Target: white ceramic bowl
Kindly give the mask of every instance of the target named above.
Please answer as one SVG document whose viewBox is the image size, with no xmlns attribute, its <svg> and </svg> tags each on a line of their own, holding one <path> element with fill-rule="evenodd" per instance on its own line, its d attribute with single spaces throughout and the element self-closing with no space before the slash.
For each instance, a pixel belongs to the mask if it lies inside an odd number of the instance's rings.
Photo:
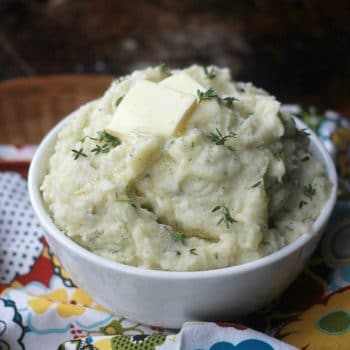
<svg viewBox="0 0 350 350">
<path fill-rule="evenodd" d="M 57 125 L 44 139 L 38 148 L 30 167 L 28 183 L 31 203 L 45 231 L 46 237 L 51 247 L 74 282 L 97 302 L 114 312 L 127 318 L 147 324 L 169 328 L 180 328 L 185 320 L 230 320 L 258 309 L 271 301 L 284 291 L 300 272 L 305 262 L 315 250 L 335 203 L 337 188 L 337 176 L 332 160 L 314 133 L 310 132 L 310 150 L 325 166 L 328 177 L 333 185 L 330 195 L 313 227 L 313 233 L 306 233 L 284 248 L 270 255 L 255 261 L 236 266 L 213 270 L 193 272 L 171 272 L 143 269 L 113 262 L 87 251 L 62 233 L 54 224 L 43 201 L 40 190 L 40 186 L 47 171 L 49 158 L 53 152 L 58 133 L 69 119 L 74 117 L 74 113 Z M 307 128 L 302 122 L 296 120 L 298 128 Z"/>
</svg>

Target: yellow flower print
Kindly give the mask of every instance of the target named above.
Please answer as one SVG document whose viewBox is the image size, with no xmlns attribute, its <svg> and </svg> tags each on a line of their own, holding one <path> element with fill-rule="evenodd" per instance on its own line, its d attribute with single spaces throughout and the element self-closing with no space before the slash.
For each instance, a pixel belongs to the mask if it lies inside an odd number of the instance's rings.
<svg viewBox="0 0 350 350">
<path fill-rule="evenodd" d="M 314 305 L 300 315 L 298 319 L 289 323 L 280 330 L 279 335 L 283 340 L 301 349 L 314 350 L 332 349 L 343 350 L 349 350 L 350 338 L 350 288 L 345 288 L 337 292 L 328 296 L 323 304 L 318 304 Z"/>
<path fill-rule="evenodd" d="M 91 308 L 102 311 L 106 310 L 97 305 L 93 305 L 93 300 L 87 295 L 79 289 L 75 289 L 70 299 L 66 289 L 61 288 L 48 293 L 44 293 L 39 295 L 36 295 L 34 299 L 29 300 L 28 303 L 34 312 L 41 314 L 46 312 L 54 305 L 56 305 L 56 311 L 61 317 L 66 318 L 74 316 L 78 316 L 84 313 L 86 308 Z"/>
</svg>

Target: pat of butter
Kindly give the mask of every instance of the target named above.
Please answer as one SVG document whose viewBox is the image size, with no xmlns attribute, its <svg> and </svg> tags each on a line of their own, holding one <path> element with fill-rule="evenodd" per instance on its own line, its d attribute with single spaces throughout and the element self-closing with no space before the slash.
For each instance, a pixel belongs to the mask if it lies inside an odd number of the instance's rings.
<svg viewBox="0 0 350 350">
<path fill-rule="evenodd" d="M 204 91 L 207 89 L 205 88 L 187 74 L 183 72 L 172 75 L 162 81 L 158 84 L 184 93 L 192 94 L 196 96 L 197 96 L 197 90 Z"/>
<path fill-rule="evenodd" d="M 192 95 L 183 93 L 149 81 L 143 80 L 138 80 L 135 84 L 127 93 L 116 110 L 112 120 L 105 130 L 113 136 L 121 136 L 124 134 L 135 133 L 150 134 L 164 137 L 168 137 L 180 130 L 183 126 L 185 120 L 190 110 L 196 101 L 196 97 Z"/>
<path fill-rule="evenodd" d="M 169 77 L 161 81 L 159 84 L 173 89 L 179 91 L 195 95 L 197 98 L 197 90 L 204 91 L 208 90 L 201 85 L 195 80 L 187 74 L 183 72 L 180 72 Z M 190 121 L 196 126 L 200 125 L 207 124 L 213 116 L 220 114 L 220 107 L 216 99 L 211 99 L 203 101 L 197 103 L 191 114 Z"/>
</svg>

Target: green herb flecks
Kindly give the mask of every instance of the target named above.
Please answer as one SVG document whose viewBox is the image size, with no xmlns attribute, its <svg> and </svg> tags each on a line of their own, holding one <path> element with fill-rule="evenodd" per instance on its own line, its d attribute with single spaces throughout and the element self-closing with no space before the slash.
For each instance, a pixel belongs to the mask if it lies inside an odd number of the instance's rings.
<svg viewBox="0 0 350 350">
<path fill-rule="evenodd" d="M 300 160 L 303 162 L 309 161 L 310 159 L 310 157 L 309 156 L 305 156 Z"/>
<path fill-rule="evenodd" d="M 198 254 L 196 250 L 196 248 L 191 248 L 189 251 L 190 254 L 193 255 L 197 255 L 198 257 Z"/>
<path fill-rule="evenodd" d="M 215 92 L 213 88 L 209 88 L 208 90 L 204 91 L 197 90 L 197 102 L 199 103 L 203 101 L 212 99 L 213 98 L 217 98 L 217 94 Z"/>
<path fill-rule="evenodd" d="M 113 136 L 109 134 L 104 130 L 99 130 L 101 131 L 97 131 L 97 137 L 86 136 L 81 139 L 81 142 L 84 143 L 86 139 L 90 139 L 91 141 L 95 141 L 96 143 L 92 149 L 89 151 L 96 154 L 97 155 L 101 153 L 106 153 L 110 152 L 111 149 L 116 147 L 121 144 L 120 140 L 116 137 Z M 84 156 L 87 157 L 86 153 Z"/>
<path fill-rule="evenodd" d="M 215 69 L 212 67 L 209 71 L 208 67 L 204 67 L 204 72 L 206 76 L 207 79 L 211 80 L 215 78 L 216 76 Z"/>
<path fill-rule="evenodd" d="M 106 130 L 102 130 L 97 132 L 98 136 L 99 136 L 98 141 L 107 143 L 111 148 L 114 148 L 122 143 L 120 141 L 117 137 L 113 136 L 105 131 Z"/>
<path fill-rule="evenodd" d="M 239 100 L 234 97 L 230 96 L 224 97 L 223 98 L 218 95 L 214 90 L 213 88 L 209 88 L 208 90 L 204 91 L 197 90 L 197 102 L 199 103 L 206 100 L 211 100 L 209 99 L 215 98 L 219 104 L 223 104 L 228 107 L 232 106 L 233 102 L 237 100 L 237 101 Z"/>
<path fill-rule="evenodd" d="M 221 132 L 216 127 L 216 133 L 212 132 L 210 132 L 207 136 L 211 141 L 217 145 L 224 145 L 226 141 L 230 138 L 234 138 L 238 135 L 235 134 L 237 133 L 231 132 L 227 135 L 223 136 Z"/>
<path fill-rule="evenodd" d="M 234 101 L 238 101 L 238 99 L 232 96 L 228 96 L 220 99 L 221 103 L 222 103 L 228 107 L 231 107 L 232 106 Z"/>
<path fill-rule="evenodd" d="M 134 208 L 137 209 L 137 201 L 135 197 L 129 198 L 120 198 L 119 199 L 118 194 L 116 194 L 116 201 L 118 202 L 122 202 L 127 203 Z"/>
<path fill-rule="evenodd" d="M 302 200 L 299 202 L 298 208 L 299 206 L 299 210 L 300 209 L 304 206 L 308 204 L 306 201 Z"/>
<path fill-rule="evenodd" d="M 84 157 L 88 157 L 87 156 L 84 152 L 83 154 L 83 149 L 82 147 L 78 150 L 74 149 L 70 150 L 73 152 L 73 156 L 74 160 L 77 160 L 80 156 Z"/>
<path fill-rule="evenodd" d="M 159 65 L 159 69 L 162 75 L 167 77 L 168 76 L 172 75 L 171 71 L 170 70 L 170 69 L 166 63 L 162 62 Z"/>
<path fill-rule="evenodd" d="M 311 200 L 312 200 L 314 196 L 316 193 L 316 188 L 311 185 L 313 184 L 309 184 L 309 185 L 303 187 L 303 192 L 305 196 Z"/>
<path fill-rule="evenodd" d="M 101 146 L 98 144 L 97 143 L 93 149 L 91 149 L 91 152 L 96 154 L 96 155 L 100 153 L 108 153 L 110 151 L 110 147 L 109 149 L 108 144 L 105 144 Z"/>
<path fill-rule="evenodd" d="M 180 243 L 184 245 L 185 245 L 185 236 L 182 234 L 178 232 L 174 232 L 174 240 L 176 243 Z"/>
<path fill-rule="evenodd" d="M 124 97 L 125 96 L 120 96 L 116 101 L 115 105 L 116 107 L 119 106 L 119 105 L 122 101 Z"/>
<path fill-rule="evenodd" d="M 239 222 L 233 218 L 230 213 L 228 208 L 225 206 L 218 205 L 212 209 L 212 213 L 219 212 L 220 217 L 218 221 L 217 220 L 217 225 L 219 225 L 223 222 L 228 230 L 230 226 L 230 225 L 234 223 L 235 223 Z"/>
<path fill-rule="evenodd" d="M 262 181 L 261 180 L 257 182 L 253 185 L 248 188 L 249 189 L 253 189 L 257 187 L 261 184 Z"/>
<path fill-rule="evenodd" d="M 283 161 L 284 159 L 284 153 L 282 150 L 277 152 L 274 154 L 274 156 L 278 161 Z"/>
</svg>

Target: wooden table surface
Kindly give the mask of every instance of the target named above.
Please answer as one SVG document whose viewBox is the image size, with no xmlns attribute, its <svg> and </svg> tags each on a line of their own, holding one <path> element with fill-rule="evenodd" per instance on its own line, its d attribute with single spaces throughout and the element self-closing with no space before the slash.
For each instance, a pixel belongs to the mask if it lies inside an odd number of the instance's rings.
<svg viewBox="0 0 350 350">
<path fill-rule="evenodd" d="M 158 0 L 141 1 L 85 0 L 0 0 L 0 80 L 21 76 L 73 73 L 124 74 L 131 70 L 164 61 L 173 67 L 181 67 L 196 62 L 230 67 L 236 79 L 251 81 L 274 94 L 284 103 L 297 103 L 335 109 L 350 117 L 350 103 L 349 99 L 350 85 L 350 1 L 259 0 L 231 1 L 216 0 L 186 1 Z"/>
</svg>

